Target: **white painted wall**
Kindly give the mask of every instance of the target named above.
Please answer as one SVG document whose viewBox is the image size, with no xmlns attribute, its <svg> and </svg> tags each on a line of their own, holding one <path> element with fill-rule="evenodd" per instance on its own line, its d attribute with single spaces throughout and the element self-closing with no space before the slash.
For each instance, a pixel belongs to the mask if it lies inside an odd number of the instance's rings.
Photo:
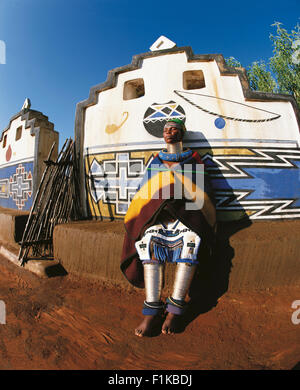
<svg viewBox="0 0 300 390">
<path fill-rule="evenodd" d="M 0 146 L 0 166 L 1 168 L 7 165 L 12 165 L 20 160 L 24 161 L 28 161 L 33 160 L 34 156 L 35 140 L 35 136 L 30 135 L 30 128 L 25 129 L 25 120 L 21 120 L 21 116 L 20 116 L 11 122 L 10 127 L 8 130 L 4 132 Z M 22 135 L 20 139 L 16 141 L 16 129 L 22 125 Z M 12 151 L 11 159 L 8 162 L 6 159 L 6 152 L 10 146 Z M 7 136 L 6 145 L 3 149 L 4 138 L 6 134 Z"/>
<path fill-rule="evenodd" d="M 181 105 L 186 114 L 187 139 L 200 139 L 200 131 L 208 141 L 211 146 L 285 146 L 300 146 L 299 130 L 294 111 L 290 101 L 245 101 L 242 89 L 238 76 L 221 76 L 216 61 L 202 62 L 187 62 L 186 53 L 173 53 L 144 59 L 142 68 L 119 74 L 116 88 L 109 89 L 100 93 L 98 99 L 98 103 L 86 108 L 84 128 L 84 149 L 89 148 L 89 152 L 96 153 L 108 151 L 147 149 L 151 148 L 160 149 L 163 145 L 159 139 L 149 134 L 143 126 L 143 117 L 146 109 L 154 103 L 165 103 L 172 100 Z M 252 120 L 270 118 L 280 114 L 280 118 L 269 122 L 257 123 L 242 122 L 226 120 L 226 125 L 224 129 L 219 129 L 213 124 L 217 117 L 202 111 L 175 94 L 174 90 L 186 92 L 185 96 L 204 109 L 227 116 Z M 200 89 L 192 90 L 184 90 L 182 83 L 182 73 L 188 70 L 203 70 L 206 86 Z M 125 81 L 143 77 L 145 85 L 145 96 L 131 100 L 123 100 L 123 86 Z M 105 130 L 108 125 L 120 125 L 128 112 L 128 118 L 119 130 L 109 135 Z M 234 101 L 232 102 L 208 97 L 192 95 L 197 93 Z M 272 113 L 255 110 L 255 107 Z M 156 146 L 146 145 L 154 141 Z"/>
</svg>

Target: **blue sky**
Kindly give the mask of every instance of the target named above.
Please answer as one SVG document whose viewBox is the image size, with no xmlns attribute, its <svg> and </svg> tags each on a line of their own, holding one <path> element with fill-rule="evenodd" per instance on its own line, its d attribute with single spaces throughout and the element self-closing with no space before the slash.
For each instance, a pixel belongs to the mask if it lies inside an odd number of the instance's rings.
<svg viewBox="0 0 300 390">
<path fill-rule="evenodd" d="M 160 35 L 165 35 L 179 46 L 191 46 L 195 54 L 221 53 L 226 57 L 234 56 L 246 67 L 253 61 L 262 59 L 267 60 L 272 56 L 272 46 L 269 37 L 270 33 L 275 33 L 275 28 L 270 26 L 276 21 L 282 22 L 284 28 L 290 31 L 300 20 L 300 7 L 299 0 L 219 1 L 202 2 L 198 0 L 187 1 L 101 0 L 0 0 L 0 40 L 6 43 L 6 64 L 0 64 L 0 132 L 7 126 L 10 118 L 20 110 L 26 97 L 31 99 L 33 109 L 43 112 L 55 125 L 55 129 L 60 132 L 60 146 L 66 137 L 74 138 L 75 104 L 87 98 L 91 87 L 106 80 L 108 70 L 131 63 L 133 55 L 148 52 L 149 48 Z"/>
</svg>

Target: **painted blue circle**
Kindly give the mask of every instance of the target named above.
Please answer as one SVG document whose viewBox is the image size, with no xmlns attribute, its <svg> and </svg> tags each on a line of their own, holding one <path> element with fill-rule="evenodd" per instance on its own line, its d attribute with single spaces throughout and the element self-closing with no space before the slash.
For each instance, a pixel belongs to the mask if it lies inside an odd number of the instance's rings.
<svg viewBox="0 0 300 390">
<path fill-rule="evenodd" d="M 224 119 L 220 117 L 216 119 L 214 123 L 217 128 L 219 129 L 223 129 L 225 127 L 226 123 Z"/>
</svg>

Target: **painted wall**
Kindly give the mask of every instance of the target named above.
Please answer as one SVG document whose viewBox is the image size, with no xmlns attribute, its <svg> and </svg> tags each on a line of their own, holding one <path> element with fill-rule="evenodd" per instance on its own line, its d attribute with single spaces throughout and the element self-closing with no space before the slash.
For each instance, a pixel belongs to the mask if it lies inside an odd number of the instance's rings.
<svg viewBox="0 0 300 390">
<path fill-rule="evenodd" d="M 88 214 L 123 218 L 147 166 L 155 154 L 164 147 L 162 131 L 166 119 L 176 116 L 185 120 L 187 131 L 184 144 L 198 151 L 202 157 L 212 181 L 215 192 L 219 220 L 239 219 L 246 215 L 253 219 L 300 218 L 300 153 L 299 114 L 295 101 L 291 96 L 250 91 L 244 70 L 227 68 L 221 55 L 194 55 L 190 48 L 175 48 L 168 50 L 148 53 L 133 57 L 132 64 L 111 71 L 106 82 L 91 88 L 89 99 L 77 104 L 75 135 L 77 149 L 81 159 L 82 202 Z"/>
<path fill-rule="evenodd" d="M 54 131 L 54 125 L 41 112 L 29 109 L 24 109 L 12 117 L 7 128 L 2 132 L 0 140 L 0 207 L 22 210 L 30 210 L 37 189 L 45 167 L 44 160 L 46 160 L 53 142 L 56 142 L 53 153 L 53 158 L 57 158 L 59 136 L 58 132 Z"/>
</svg>

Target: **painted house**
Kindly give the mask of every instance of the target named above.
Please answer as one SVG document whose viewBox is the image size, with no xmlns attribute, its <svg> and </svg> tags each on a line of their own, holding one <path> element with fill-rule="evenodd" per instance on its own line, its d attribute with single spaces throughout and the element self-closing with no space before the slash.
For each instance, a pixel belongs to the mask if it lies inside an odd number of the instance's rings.
<svg viewBox="0 0 300 390">
<path fill-rule="evenodd" d="M 295 99 L 289 95 L 255 92 L 250 90 L 245 69 L 227 67 L 221 54 L 207 54 L 195 55 L 190 47 L 182 47 L 157 45 L 150 52 L 134 56 L 131 64 L 111 70 L 106 81 L 91 88 L 88 99 L 77 104 L 75 130 L 75 137 L 78 153 L 81 160 L 81 199 L 86 215 L 119 218 L 123 218 L 148 164 L 156 153 L 164 147 L 162 135 L 163 127 L 167 119 L 176 117 L 184 120 L 187 130 L 183 146 L 197 150 L 201 155 L 214 187 L 219 220 L 238 220 L 246 215 L 251 219 L 287 219 L 300 217 L 300 117 Z"/>
<path fill-rule="evenodd" d="M 45 167 L 44 160 L 46 160 L 53 143 L 55 142 L 52 156 L 53 160 L 57 157 L 58 149 L 59 134 L 54 129 L 54 124 L 48 121 L 48 117 L 38 111 L 30 109 L 30 102 L 27 98 L 21 111 L 11 118 L 7 127 L 3 130 L 0 140 L 0 207 L 22 210 L 30 210 L 31 206 Z"/>
</svg>

